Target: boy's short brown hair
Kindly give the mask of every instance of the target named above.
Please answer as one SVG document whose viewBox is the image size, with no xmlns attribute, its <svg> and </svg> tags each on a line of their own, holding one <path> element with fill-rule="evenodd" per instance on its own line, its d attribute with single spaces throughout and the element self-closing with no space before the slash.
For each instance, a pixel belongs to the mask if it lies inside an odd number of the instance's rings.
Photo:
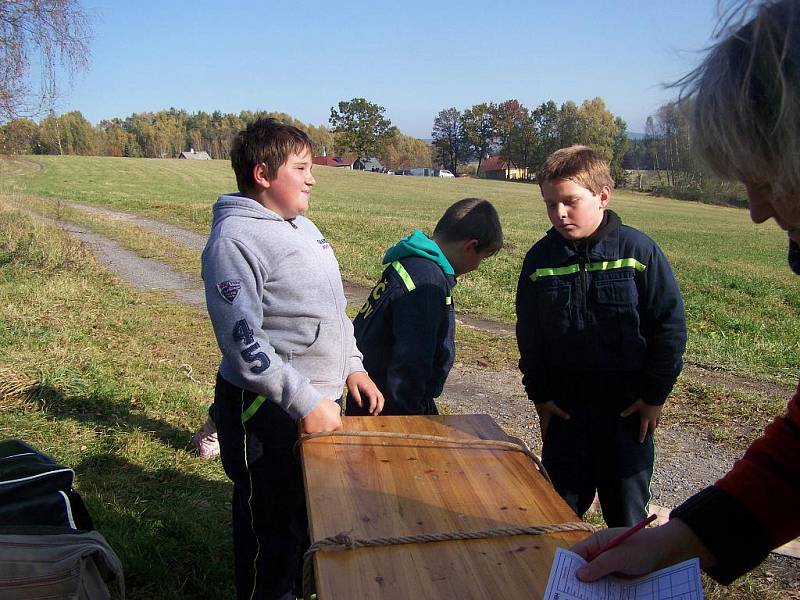
<svg viewBox="0 0 800 600">
<path fill-rule="evenodd" d="M 614 183 L 610 173 L 608 162 L 587 146 L 581 145 L 575 145 L 557 150 L 548 157 L 537 174 L 537 180 L 540 186 L 545 182 L 557 179 L 565 179 L 573 181 L 588 189 L 594 194 L 599 194 L 602 188 L 606 186 L 613 190 Z"/>
<path fill-rule="evenodd" d="M 248 125 L 235 136 L 231 149 L 231 164 L 235 174 L 238 188 L 241 193 L 246 193 L 254 188 L 253 168 L 263 162 L 266 166 L 268 180 L 276 179 L 279 169 L 288 159 L 293 152 L 299 153 L 304 150 L 313 151 L 313 145 L 307 134 L 298 128 L 284 124 L 272 118 L 259 118 Z"/>
<path fill-rule="evenodd" d="M 498 214 L 493 206 L 489 201 L 478 198 L 467 198 L 458 201 L 448 208 L 438 222 L 434 230 L 433 235 L 450 242 L 475 239 L 479 242 L 475 250 L 479 252 L 486 250 L 496 252 L 503 247 L 503 236 Z"/>
</svg>

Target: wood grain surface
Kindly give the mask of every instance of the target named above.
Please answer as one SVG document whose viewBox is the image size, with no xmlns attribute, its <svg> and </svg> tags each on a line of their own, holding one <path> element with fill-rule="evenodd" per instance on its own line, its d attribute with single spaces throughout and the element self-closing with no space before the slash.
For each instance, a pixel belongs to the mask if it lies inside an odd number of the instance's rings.
<svg viewBox="0 0 800 600">
<path fill-rule="evenodd" d="M 312 542 L 343 532 L 360 539 L 430 533 L 485 530 L 515 526 L 527 526 L 579 521 L 574 513 L 541 476 L 529 456 L 512 450 L 472 448 L 446 443 L 361 437 L 322 437 L 304 442 L 301 448 Z M 505 600 L 542 598 L 556 546 L 568 546 L 589 534 L 580 532 L 558 534 L 412 544 L 316 553 L 314 561 L 318 600 L 383 599 L 390 600 L 496 598 Z M 433 435 L 462 439 L 510 439 L 488 415 L 344 417 L 344 431 L 385 431 Z"/>
</svg>

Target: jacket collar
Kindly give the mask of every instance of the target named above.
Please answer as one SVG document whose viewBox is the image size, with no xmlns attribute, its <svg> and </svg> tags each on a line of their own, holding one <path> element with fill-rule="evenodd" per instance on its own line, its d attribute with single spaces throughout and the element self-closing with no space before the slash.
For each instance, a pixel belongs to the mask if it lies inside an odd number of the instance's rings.
<svg viewBox="0 0 800 600">
<path fill-rule="evenodd" d="M 618 215 L 611 210 L 607 210 L 600 228 L 589 238 L 575 242 L 566 239 L 553 228 L 547 231 L 547 235 L 552 246 L 552 256 L 555 264 L 570 264 L 576 262 L 583 256 L 587 255 L 590 262 L 609 260 L 616 260 L 620 258 L 619 243 L 619 233 L 622 222 Z"/>
</svg>

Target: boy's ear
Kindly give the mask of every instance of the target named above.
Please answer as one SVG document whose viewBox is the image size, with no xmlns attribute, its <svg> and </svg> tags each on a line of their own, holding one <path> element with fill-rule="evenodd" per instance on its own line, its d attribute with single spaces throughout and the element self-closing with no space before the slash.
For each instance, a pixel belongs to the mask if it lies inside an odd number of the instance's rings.
<svg viewBox="0 0 800 600">
<path fill-rule="evenodd" d="M 462 246 L 465 251 L 469 250 L 473 252 L 477 252 L 477 246 L 478 248 L 480 242 L 476 239 L 471 239 L 464 242 L 463 246 Z"/>
<path fill-rule="evenodd" d="M 262 162 L 258 164 L 253 167 L 253 180 L 257 188 L 261 188 L 265 189 L 270 187 L 270 181 L 268 177 L 266 164 Z"/>
<path fill-rule="evenodd" d="M 601 189 L 599 196 L 600 196 L 600 208 L 605 209 L 610 201 L 611 193 L 611 189 L 607 186 L 603 186 Z"/>
</svg>

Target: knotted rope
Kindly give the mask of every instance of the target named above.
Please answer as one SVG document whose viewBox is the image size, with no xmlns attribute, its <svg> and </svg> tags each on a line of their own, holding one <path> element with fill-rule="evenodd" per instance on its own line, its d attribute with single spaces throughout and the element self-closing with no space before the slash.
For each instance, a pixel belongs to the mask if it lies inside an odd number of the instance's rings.
<svg viewBox="0 0 800 600">
<path fill-rule="evenodd" d="M 304 555 L 303 574 L 303 590 L 305 600 L 311 600 L 314 589 L 313 555 L 319 551 L 340 551 L 363 547 L 374 547 L 416 543 L 483 539 L 521 535 L 538 535 L 563 532 L 585 531 L 592 532 L 596 530 L 592 525 L 582 522 L 522 527 L 512 527 L 469 532 L 452 532 L 426 533 L 404 536 L 395 536 L 366 539 L 352 538 L 347 531 L 322 539 L 312 544 Z M 521 452 L 530 457 L 547 482 L 552 483 L 539 457 L 534 453 L 520 440 L 515 438 L 511 441 L 468 439 L 459 439 L 433 435 L 377 431 L 335 431 L 314 433 L 302 436 L 296 443 L 296 448 L 309 441 L 323 437 L 368 437 L 426 441 L 469 448 L 480 448 L 508 450 Z"/>
<path fill-rule="evenodd" d="M 584 522 L 570 522 L 566 523 L 521 527 L 513 527 L 501 528 L 479 531 L 465 531 L 430 533 L 426 533 L 403 536 L 392 536 L 367 539 L 352 538 L 348 532 L 341 532 L 337 535 L 325 538 L 312 544 L 304 554 L 303 575 L 303 592 L 305 600 L 310 600 L 315 590 L 313 566 L 313 555 L 319 551 L 340 551 L 363 547 L 375 547 L 417 543 L 426 543 L 448 541 L 485 539 L 521 535 L 538 535 L 565 532 L 587 531 L 594 532 L 596 527 Z"/>
</svg>

